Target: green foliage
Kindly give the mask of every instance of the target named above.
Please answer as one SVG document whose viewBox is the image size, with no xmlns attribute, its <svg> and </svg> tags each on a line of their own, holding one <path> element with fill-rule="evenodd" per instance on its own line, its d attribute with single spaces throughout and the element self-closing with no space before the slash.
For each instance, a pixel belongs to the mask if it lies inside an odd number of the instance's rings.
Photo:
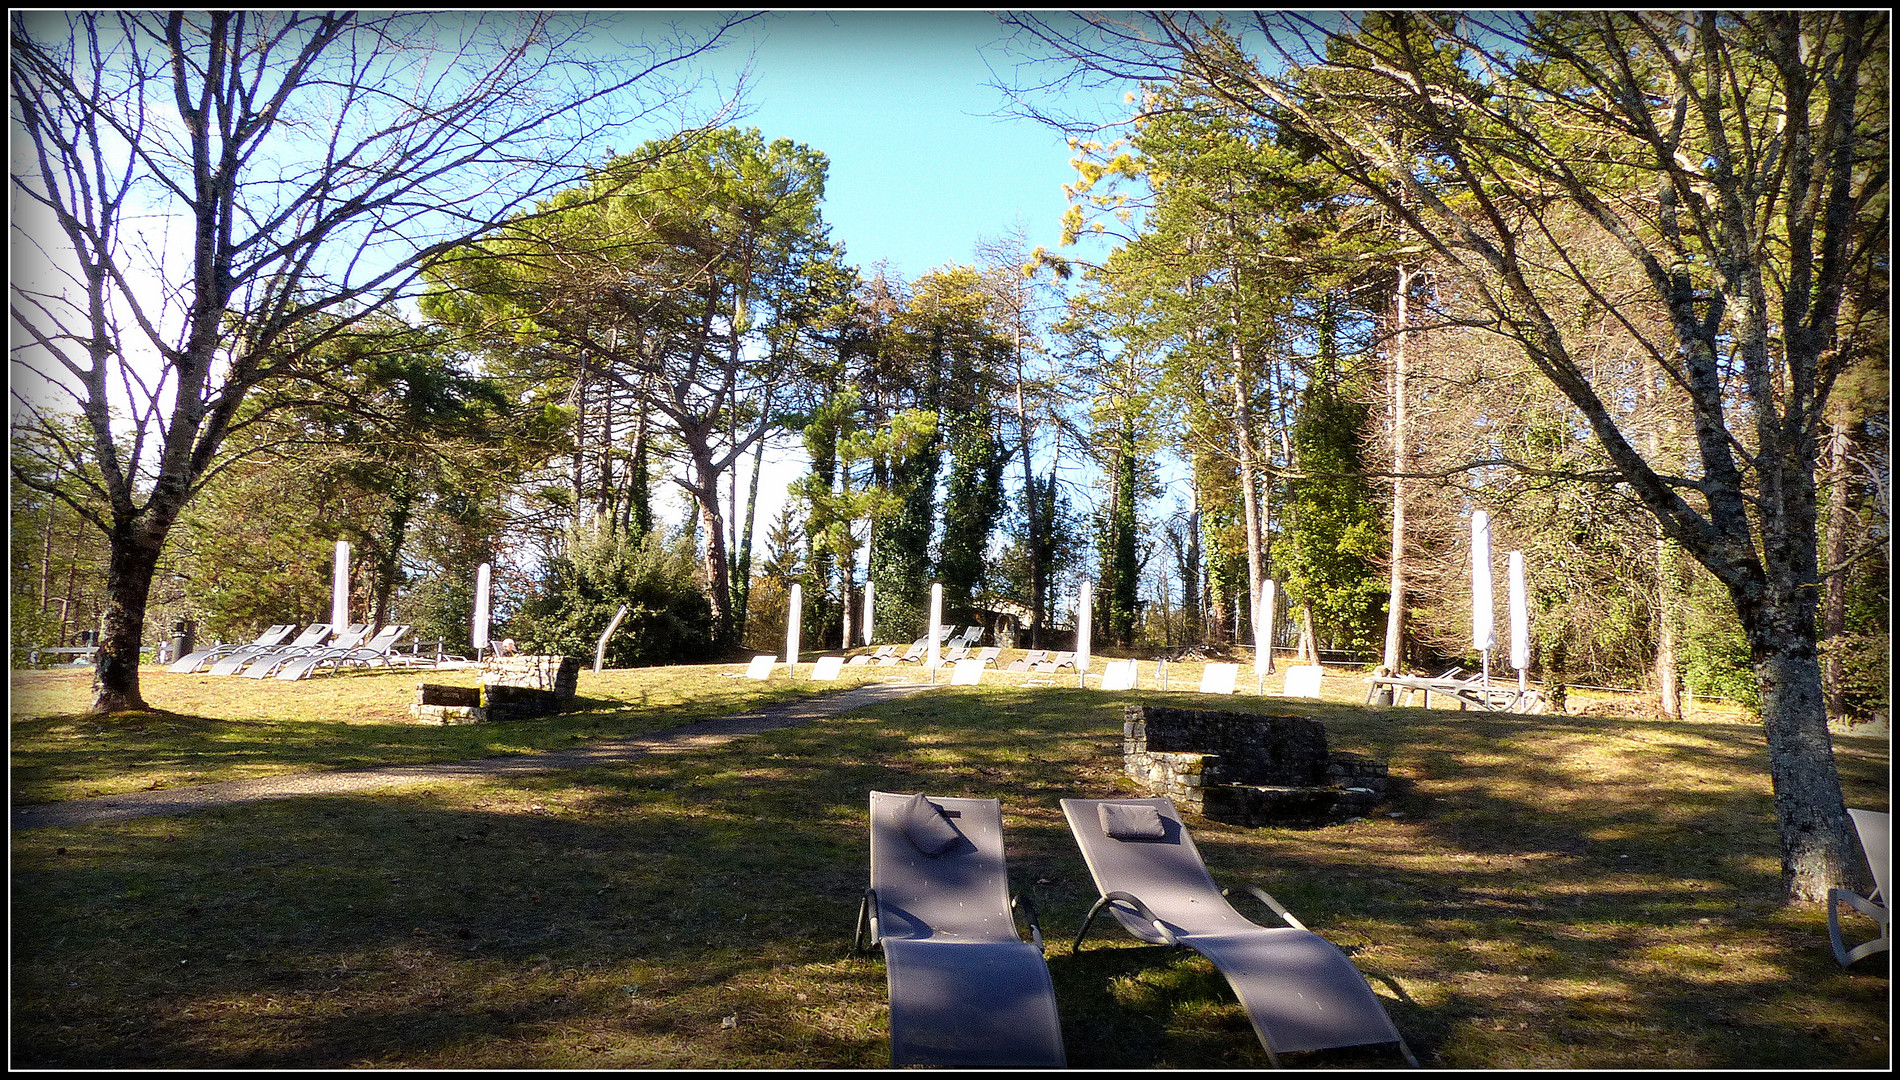
<svg viewBox="0 0 1900 1080">
<path fill-rule="evenodd" d="M 896 452 L 888 473 L 890 494 L 900 502 L 890 516 L 872 524 L 868 574 L 875 588 L 876 622 L 880 635 L 892 639 L 921 634 L 927 621 L 931 567 L 929 548 L 936 520 L 936 484 L 940 463 L 941 438 L 934 415 L 919 412 L 893 419 L 912 430 L 894 440 Z"/>
<path fill-rule="evenodd" d="M 1288 527 L 1275 546 L 1290 601 L 1310 606 L 1317 635 L 1350 649 L 1373 650 L 1382 639 L 1389 583 L 1380 566 L 1390 547 L 1383 501 L 1365 473 L 1361 443 L 1371 417 L 1361 380 L 1338 373 L 1332 361 L 1330 337 L 1322 340 L 1321 363 L 1305 389 L 1293 436 L 1299 474 L 1289 484 Z"/>
<path fill-rule="evenodd" d="M 1039 515 L 1035 532 L 1040 550 L 1034 564 L 1044 568 L 1042 611 L 1054 613 L 1063 582 L 1059 573 L 1065 568 L 1074 568 L 1088 557 L 1081 522 L 1065 493 L 1058 488 L 1054 475 L 1034 480 L 1035 497 L 1013 503 L 1007 513 L 1006 528 L 1013 538 L 1029 536 L 1026 518 L 1032 512 Z M 1036 610 L 1035 599 L 1036 584 L 1031 579 L 1032 560 L 1021 539 L 1010 539 L 994 562 L 991 590 L 1032 610 Z"/>
<path fill-rule="evenodd" d="M 1759 681 L 1755 672 L 1747 639 L 1734 608 L 1713 578 L 1698 568 L 1691 573 L 1680 654 L 1684 687 L 1698 695 L 1726 697 L 1752 708 L 1759 708 Z"/>
<path fill-rule="evenodd" d="M 967 622 L 974 599 L 984 584 L 989 537 L 999 517 L 1002 500 L 1002 472 L 1005 458 L 987 412 L 960 411 L 944 417 L 951 466 L 943 508 L 944 525 L 939 547 L 938 576 L 944 587 L 944 619 Z"/>
<path fill-rule="evenodd" d="M 691 662 L 709 658 L 717 647 L 710 604 L 697 579 L 693 550 L 685 543 L 667 543 L 656 531 L 635 542 L 597 522 L 568 530 L 566 551 L 549 559 L 542 585 L 494 633 L 514 637 L 525 651 L 592 657 L 601 633 L 607 629 L 620 605 L 627 604 L 629 612 L 607 645 L 606 663 L 619 668 Z"/>
</svg>

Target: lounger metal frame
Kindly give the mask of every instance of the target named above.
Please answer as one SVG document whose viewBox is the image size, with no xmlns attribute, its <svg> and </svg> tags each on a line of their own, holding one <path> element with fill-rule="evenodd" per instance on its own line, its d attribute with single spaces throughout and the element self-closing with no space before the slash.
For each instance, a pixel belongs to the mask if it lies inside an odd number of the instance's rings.
<svg viewBox="0 0 1900 1080">
<path fill-rule="evenodd" d="M 1073 947 L 1078 951 L 1095 916 L 1106 909 L 1133 936 L 1148 943 L 1193 949 L 1214 962 L 1238 997 L 1271 1061 L 1277 1068 L 1281 1053 L 1383 1043 L 1394 1043 L 1408 1066 L 1419 1064 L 1362 974 L 1338 948 L 1305 927 L 1265 891 L 1250 884 L 1247 890 L 1289 924 L 1285 927 L 1260 927 L 1235 910 L 1214 882 L 1171 801 L 1164 797 L 1105 801 L 1153 806 L 1165 833 L 1156 839 L 1114 839 L 1104 832 L 1097 813 L 1103 800 L 1065 799 L 1060 803 L 1101 895 L 1084 920 Z"/>
</svg>

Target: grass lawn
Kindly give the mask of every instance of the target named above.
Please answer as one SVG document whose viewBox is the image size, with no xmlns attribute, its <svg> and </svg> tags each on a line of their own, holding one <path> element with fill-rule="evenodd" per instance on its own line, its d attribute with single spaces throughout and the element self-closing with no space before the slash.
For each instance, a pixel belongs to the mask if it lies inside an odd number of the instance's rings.
<svg viewBox="0 0 1900 1080">
<path fill-rule="evenodd" d="M 867 873 L 867 798 L 872 789 L 1001 799 L 1013 890 L 1035 894 L 1073 1067 L 1265 1067 L 1265 1056 L 1219 974 L 1192 953 L 1145 946 L 1099 924 L 1079 956 L 1069 944 L 1095 893 L 1056 801 L 1136 793 L 1119 771 L 1120 709 L 1128 700 L 1298 713 L 1324 719 L 1334 746 L 1389 761 L 1397 792 L 1372 818 L 1328 827 L 1242 829 L 1189 817 L 1196 841 L 1221 885 L 1256 881 L 1354 958 L 1425 1066 L 1456 1068 L 1886 1068 L 1889 1058 L 1887 953 L 1842 971 L 1829 954 L 1824 911 L 1781 905 L 1776 836 L 1760 726 L 1731 714 L 1681 721 L 1605 716 L 1496 716 L 1443 709 L 1362 709 L 1363 683 L 1340 675 L 1323 702 L 1084 690 L 1001 677 L 682 755 L 656 756 L 609 768 L 281 801 L 12 836 L 11 1066 L 27 1068 L 860 1068 L 886 1065 L 888 1012 L 881 956 L 852 956 L 848 944 Z M 403 722 L 417 675 L 349 676 L 300 684 L 154 675 L 145 682 L 155 715 L 83 721 L 84 673 L 16 674 L 12 712 L 12 788 L 18 802 L 288 771 L 463 758 L 635 734 L 830 687 L 805 681 L 724 679 L 730 665 L 581 675 L 582 711 L 539 721 L 436 729 Z M 1849 805 L 1887 808 L 1888 736 L 1836 734 Z M 1393 1066 L 1397 1055 L 1377 1048 L 1287 1056 L 1291 1066 Z M 1242 898 L 1242 911 L 1270 926 L 1271 915 Z"/>
</svg>

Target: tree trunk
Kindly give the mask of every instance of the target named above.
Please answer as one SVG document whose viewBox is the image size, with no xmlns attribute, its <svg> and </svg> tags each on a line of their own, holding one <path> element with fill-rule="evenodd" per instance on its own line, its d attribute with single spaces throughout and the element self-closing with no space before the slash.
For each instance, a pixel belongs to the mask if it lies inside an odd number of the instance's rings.
<svg viewBox="0 0 1900 1080">
<path fill-rule="evenodd" d="M 1674 719 L 1682 716 L 1679 650 L 1682 599 L 1680 581 L 1680 552 L 1674 542 L 1660 534 L 1657 539 L 1657 577 L 1658 617 L 1657 642 L 1653 670 L 1662 715 Z"/>
<path fill-rule="evenodd" d="M 1393 446 L 1392 508 L 1387 625 L 1382 662 L 1387 671 L 1395 675 L 1400 672 L 1403 654 L 1406 579 L 1405 570 L 1406 502 L 1404 473 L 1407 465 L 1407 363 L 1406 346 L 1409 335 L 1409 290 L 1411 271 L 1402 265 L 1398 269 L 1395 293 L 1395 332 L 1392 352 L 1391 415 Z"/>
<path fill-rule="evenodd" d="M 629 506 L 628 510 L 629 534 L 636 542 L 642 540 L 653 528 L 650 498 L 648 419 L 647 403 L 642 395 L 636 420 L 629 479 Z M 641 385 L 646 385 L 644 376 Z"/>
<path fill-rule="evenodd" d="M 1761 707 L 1783 857 L 1782 876 L 1788 896 L 1795 900 L 1824 901 L 1829 886 L 1857 879 L 1857 854 L 1845 839 L 1854 833 L 1846 812 L 1827 725 L 1820 670 L 1813 633 L 1816 611 L 1814 590 L 1802 583 L 1770 582 L 1769 600 L 1752 619 L 1744 619 L 1755 669 L 1761 688 Z"/>
<path fill-rule="evenodd" d="M 1245 362 L 1240 346 L 1237 341 L 1230 347 L 1234 364 L 1234 422 L 1239 462 L 1239 475 L 1247 558 L 1249 596 L 1259 596 L 1266 576 L 1261 506 L 1257 491 L 1261 482 L 1253 439 L 1252 413 L 1247 384 Z"/>
<path fill-rule="evenodd" d="M 372 627 L 379 630 L 388 623 L 391 603 L 400 568 L 400 552 L 405 540 L 414 500 L 413 479 L 407 472 L 401 474 L 392 495 L 394 501 L 388 516 L 388 533 L 383 550 L 376 563 L 372 611 Z"/>
<path fill-rule="evenodd" d="M 1016 381 L 1015 392 L 1023 468 L 1024 505 L 1027 509 L 1025 545 L 1031 596 L 1027 646 L 1032 649 L 1040 647 L 1040 636 L 1043 620 L 1042 583 L 1044 572 L 1040 555 L 1041 541 L 1040 529 L 1041 503 L 1032 460 L 1032 428 L 1027 415 L 1021 352 L 1021 332 L 1019 324 L 1015 330 L 1012 352 L 1016 363 Z"/>
<path fill-rule="evenodd" d="M 1656 536 L 1656 649 L 1652 669 L 1661 714 L 1671 720 L 1682 716 L 1680 689 L 1678 645 L 1682 605 L 1679 550 L 1658 521 Z M 1648 442 L 1649 461 L 1663 463 L 1666 449 L 1664 434 L 1675 435 L 1674 421 L 1660 416 L 1660 381 L 1664 376 L 1645 360 L 1641 367 L 1641 380 L 1644 403 L 1650 415 Z"/>
<path fill-rule="evenodd" d="M 1182 568 L 1183 596 L 1184 644 L 1200 644 L 1202 639 L 1202 594 L 1201 526 L 1197 488 L 1191 471 L 1189 477 L 1189 504 L 1186 526 L 1186 548 Z"/>
<path fill-rule="evenodd" d="M 720 508 L 719 475 L 707 451 L 699 447 L 692 451 L 693 484 L 675 478 L 695 501 L 699 512 L 694 516 L 703 531 L 704 549 L 702 559 L 707 597 L 711 612 L 715 636 L 715 651 L 722 651 L 735 642 L 731 600 L 729 551 L 726 542 L 726 525 Z"/>
<path fill-rule="evenodd" d="M 753 541 L 756 521 L 757 499 L 761 477 L 764 442 L 762 438 L 756 448 L 753 471 L 750 478 L 739 545 L 734 554 L 735 597 L 734 602 L 735 634 L 743 636 L 748 619 Z"/>
<path fill-rule="evenodd" d="M 1829 716 L 1844 716 L 1843 663 L 1838 648 L 1838 638 L 1845 628 L 1847 577 L 1842 568 L 1848 553 L 1848 432 L 1846 423 L 1836 422 L 1831 425 L 1828 468 L 1829 490 L 1826 533 L 1828 576 L 1825 583 L 1822 641 L 1828 644 L 1822 673 L 1825 704 Z"/>
<path fill-rule="evenodd" d="M 171 515 L 157 516 L 149 509 L 140 515 L 115 522 L 110 545 L 102 635 L 94 662 L 92 713 L 102 714 L 147 709 L 140 690 L 138 667 L 150 588 Z"/>
</svg>

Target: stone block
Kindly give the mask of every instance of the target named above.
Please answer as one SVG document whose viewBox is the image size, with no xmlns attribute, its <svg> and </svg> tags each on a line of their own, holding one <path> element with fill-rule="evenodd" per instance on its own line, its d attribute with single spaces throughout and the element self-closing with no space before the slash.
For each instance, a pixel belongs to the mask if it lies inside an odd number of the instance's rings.
<svg viewBox="0 0 1900 1080">
<path fill-rule="evenodd" d="M 1150 707 L 1130 704 L 1125 710 L 1123 726 L 1124 773 L 1152 792 L 1173 798 L 1180 807 L 1216 820 L 1255 826 L 1280 822 L 1337 820 L 1362 813 L 1384 796 L 1387 765 L 1353 754 L 1328 752 L 1323 724 L 1305 717 Z"/>
<path fill-rule="evenodd" d="M 484 722 L 487 718 L 485 710 L 475 706 L 435 705 L 417 703 L 411 707 L 413 713 L 421 723 L 440 725 Z"/>
<path fill-rule="evenodd" d="M 580 658 L 561 655 L 526 655 L 505 657 L 492 657 L 483 661 L 481 680 L 484 686 L 502 685 L 550 692 L 562 698 L 573 698 L 577 689 Z"/>
</svg>

